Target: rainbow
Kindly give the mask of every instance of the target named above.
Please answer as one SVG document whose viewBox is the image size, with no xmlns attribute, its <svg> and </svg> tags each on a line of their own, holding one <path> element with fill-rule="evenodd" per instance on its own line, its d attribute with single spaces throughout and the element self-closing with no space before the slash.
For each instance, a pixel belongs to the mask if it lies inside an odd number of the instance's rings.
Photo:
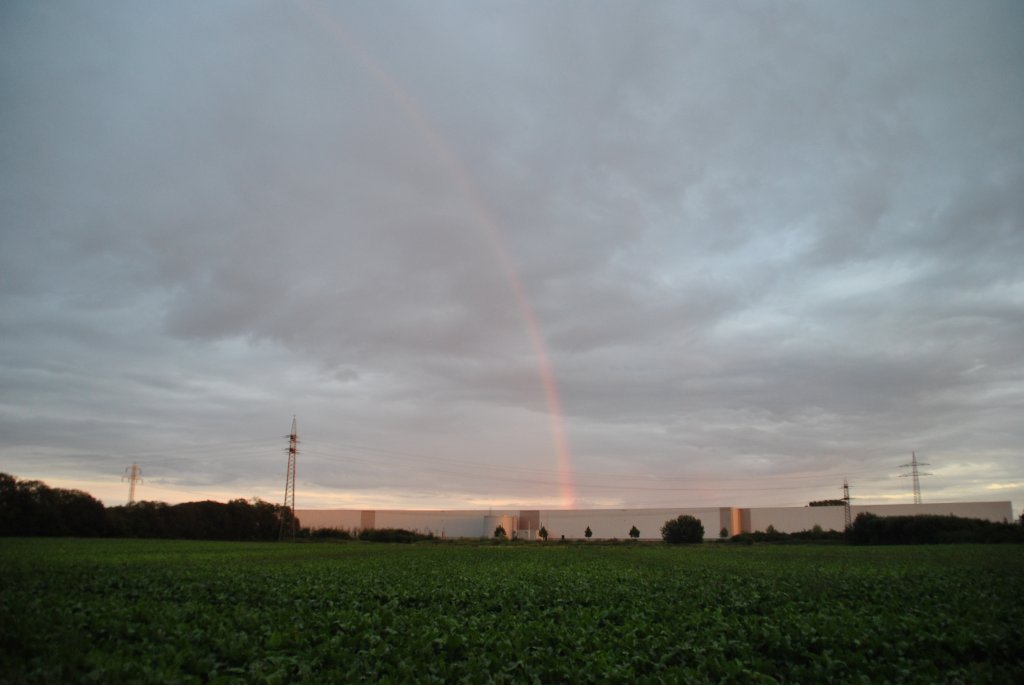
<svg viewBox="0 0 1024 685">
<path fill-rule="evenodd" d="M 335 37 L 339 42 L 383 87 L 418 134 L 451 175 L 487 239 L 492 254 L 508 283 L 517 308 L 526 328 L 532 351 L 536 360 L 550 420 L 550 427 L 556 459 L 562 508 L 575 507 L 575 488 L 573 482 L 571 452 L 558 388 L 543 331 L 527 296 L 525 287 L 500 236 L 499 226 L 472 180 L 465 166 L 437 130 L 431 125 L 415 100 L 387 70 L 333 17 L 321 6 L 309 1 L 302 1 L 298 4 L 318 21 L 321 27 Z"/>
</svg>

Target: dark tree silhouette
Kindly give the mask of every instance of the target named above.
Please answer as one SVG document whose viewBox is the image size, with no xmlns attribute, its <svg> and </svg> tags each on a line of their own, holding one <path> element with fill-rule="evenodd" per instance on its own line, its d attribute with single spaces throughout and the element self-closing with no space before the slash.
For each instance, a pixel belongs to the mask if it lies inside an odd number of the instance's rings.
<svg viewBox="0 0 1024 685">
<path fill-rule="evenodd" d="M 681 515 L 678 517 L 665 522 L 661 530 L 663 540 L 668 543 L 672 544 L 691 543 L 702 543 L 705 529 L 699 519 L 689 515 Z"/>
<path fill-rule="evenodd" d="M 126 506 L 105 508 L 101 502 L 83 491 L 52 488 L 39 481 L 20 481 L 12 475 L 0 473 L 0 536 L 96 536 L 236 540 L 277 540 L 283 508 L 257 499 L 250 502 L 243 499 L 232 500 L 226 504 L 212 501 L 192 502 L 174 505 L 145 501 Z"/>
</svg>

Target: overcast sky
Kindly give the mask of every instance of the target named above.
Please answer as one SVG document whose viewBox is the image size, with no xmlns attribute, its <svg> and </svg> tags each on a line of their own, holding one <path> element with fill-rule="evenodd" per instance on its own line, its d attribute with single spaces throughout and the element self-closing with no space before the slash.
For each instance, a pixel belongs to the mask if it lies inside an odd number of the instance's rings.
<svg viewBox="0 0 1024 685">
<path fill-rule="evenodd" d="M 292 415 L 299 426 L 298 506 L 373 508 L 779 506 L 837 497 L 846 476 L 856 503 L 911 502 L 906 464 L 917 451 L 924 501 L 1012 500 L 1018 514 L 1024 500 L 1024 8 L 1021 2 L 343 2 L 83 2 L 4 2 L 0 13 L 0 471 L 92 492 L 110 506 L 128 499 L 123 470 L 136 461 L 144 473 L 137 497 L 171 502 L 256 496 L 281 502 Z"/>
</svg>

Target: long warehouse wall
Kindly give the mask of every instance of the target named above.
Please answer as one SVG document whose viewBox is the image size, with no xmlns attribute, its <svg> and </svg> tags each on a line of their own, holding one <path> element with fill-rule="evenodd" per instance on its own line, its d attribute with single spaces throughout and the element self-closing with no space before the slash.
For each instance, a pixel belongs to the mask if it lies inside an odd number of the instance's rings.
<svg viewBox="0 0 1024 685">
<path fill-rule="evenodd" d="M 451 538 L 492 537 L 497 526 L 501 525 L 509 536 L 536 540 L 538 528 L 546 527 L 550 539 L 584 539 L 586 528 L 590 527 L 594 539 L 627 539 L 630 528 L 636 526 L 642 539 L 660 539 L 661 526 L 668 520 L 686 514 L 701 520 L 707 539 L 717 538 L 724 527 L 729 536 L 742 532 L 764 531 L 770 526 L 780 532 L 789 533 L 812 529 L 816 524 L 826 530 L 842 530 L 845 523 L 844 506 L 820 507 L 737 508 L 733 507 L 695 508 L 541 510 L 320 510 L 298 509 L 297 514 L 302 525 L 311 528 L 337 528 L 351 530 L 374 528 L 400 528 Z M 999 522 L 1014 520 L 1010 501 L 872 505 L 851 506 L 851 516 L 867 511 L 881 516 L 925 514 L 953 515 Z"/>
<path fill-rule="evenodd" d="M 744 532 L 765 531 L 771 525 L 777 532 L 790 533 L 813 529 L 816 524 L 824 530 L 843 530 L 845 526 L 844 506 L 828 506 L 824 507 L 753 508 L 749 509 L 749 525 L 744 527 Z"/>
</svg>

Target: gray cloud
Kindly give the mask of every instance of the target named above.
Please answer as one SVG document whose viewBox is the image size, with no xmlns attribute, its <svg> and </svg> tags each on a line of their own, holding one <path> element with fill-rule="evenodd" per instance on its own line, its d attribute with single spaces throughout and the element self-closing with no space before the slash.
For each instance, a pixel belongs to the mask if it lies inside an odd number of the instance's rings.
<svg viewBox="0 0 1024 685">
<path fill-rule="evenodd" d="M 986 491 L 988 484 L 1023 481 L 1021 443 L 1024 216 L 1022 11 L 1014 3 L 917 3 L 871 8 L 812 5 L 538 4 L 494 7 L 452 2 L 425 6 L 220 3 L 168 7 L 10 4 L 0 11 L 0 144 L 6 152 L 0 167 L 0 452 L 6 469 L 36 477 L 107 478 L 137 455 L 166 487 L 277 490 L 279 445 L 239 452 L 202 446 L 282 434 L 294 412 L 311 441 L 305 484 L 310 493 L 340 490 L 376 503 L 557 502 L 558 480 L 538 359 L 515 290 L 521 287 L 548 347 L 574 452 L 580 502 L 643 504 L 678 498 L 796 503 L 848 473 L 878 497 L 900 493 L 895 467 L 915 448 L 935 463 L 934 491 L 958 497 L 1021 497 L 1021 489 Z M 653 479 L 708 482 L 719 494 L 643 490 Z M 978 483 L 966 488 L 960 465 L 975 464 Z"/>
</svg>

